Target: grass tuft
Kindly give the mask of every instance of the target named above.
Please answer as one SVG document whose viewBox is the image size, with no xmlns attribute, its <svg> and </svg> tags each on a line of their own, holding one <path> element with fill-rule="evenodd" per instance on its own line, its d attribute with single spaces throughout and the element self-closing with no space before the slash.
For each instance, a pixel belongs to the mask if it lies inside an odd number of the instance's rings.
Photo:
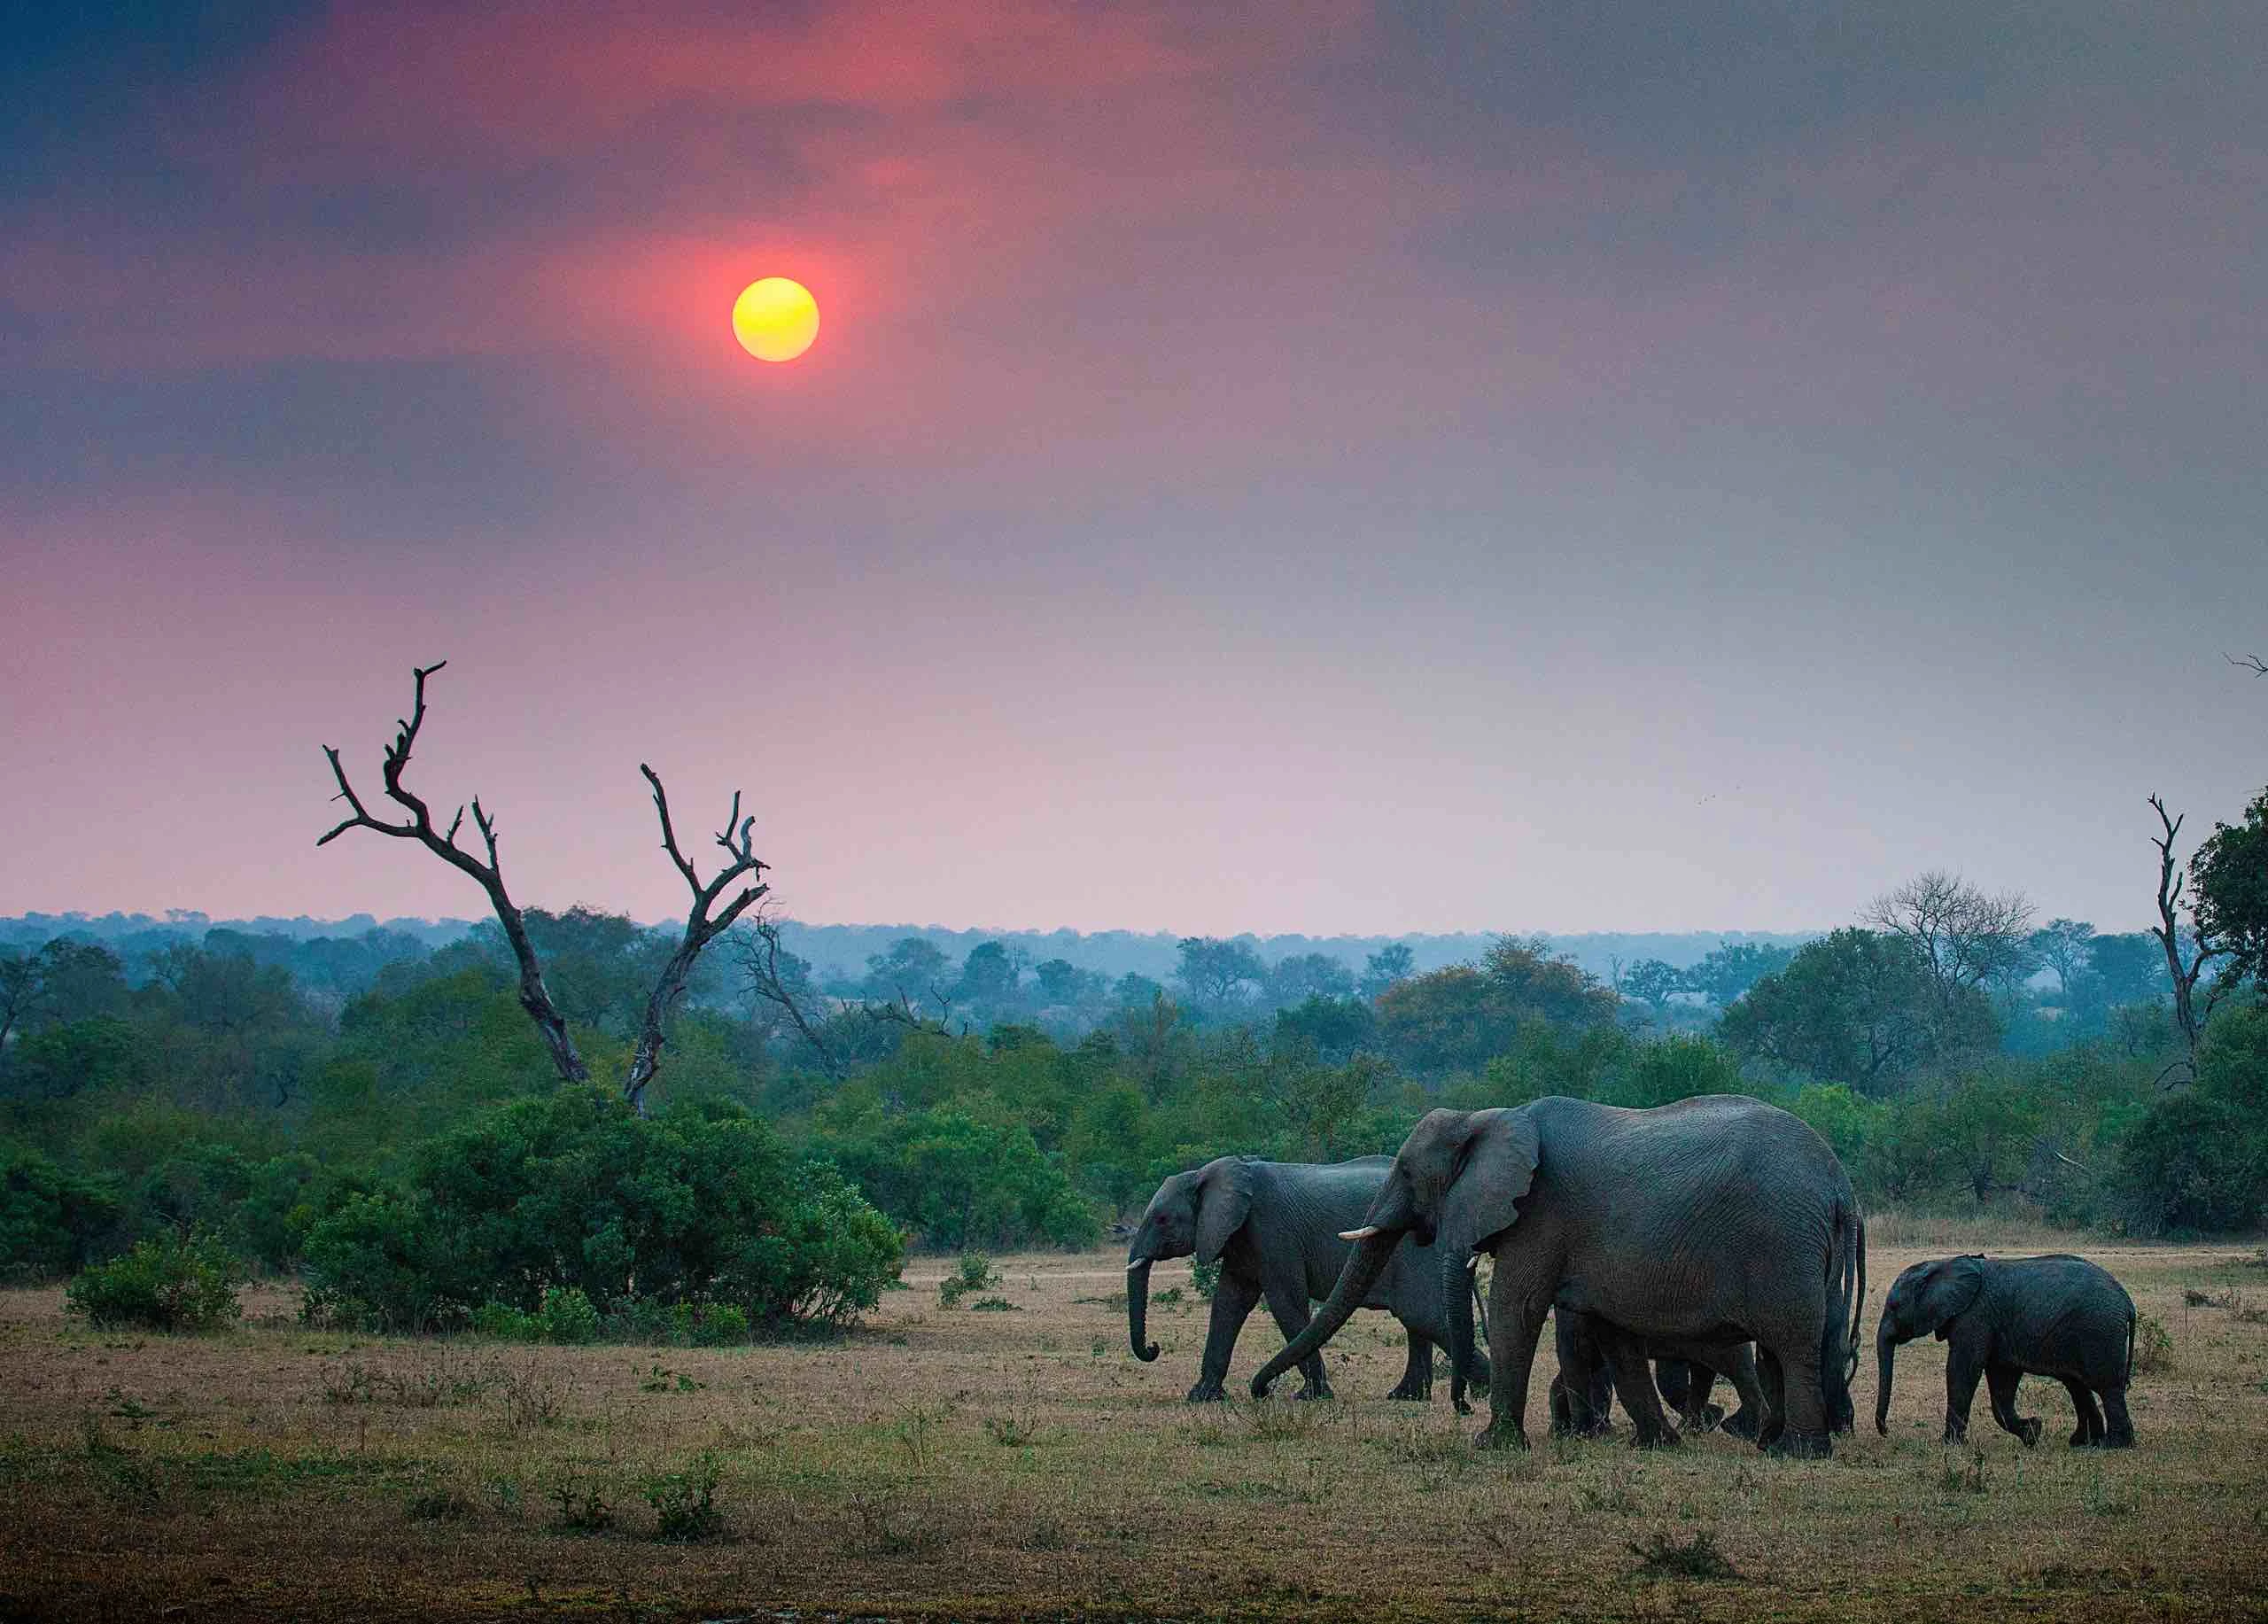
<svg viewBox="0 0 2268 1624">
<path fill-rule="evenodd" d="M 1700 1528 L 1681 1541 L 1666 1530 L 1659 1530 L 1643 1542 L 1629 1542 L 1626 1547 L 1641 1559 L 1634 1577 L 1719 1581 L 1737 1581 L 1741 1575 L 1718 1546 L 1714 1531 Z"/>
</svg>

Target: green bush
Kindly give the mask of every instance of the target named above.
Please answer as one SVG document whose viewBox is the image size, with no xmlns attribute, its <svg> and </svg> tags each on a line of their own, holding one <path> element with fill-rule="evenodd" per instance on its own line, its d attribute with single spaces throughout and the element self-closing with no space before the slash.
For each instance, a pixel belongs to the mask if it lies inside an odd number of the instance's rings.
<svg viewBox="0 0 2268 1624">
<path fill-rule="evenodd" d="M 309 1232 L 306 1257 L 315 1294 L 341 1317 L 403 1330 L 448 1323 L 491 1302 L 543 1318 L 547 1338 L 589 1340 L 604 1322 L 629 1317 L 639 1334 L 653 1334 L 641 1317 L 683 1302 L 737 1309 L 748 1326 L 842 1322 L 873 1306 L 900 1265 L 902 1243 L 895 1229 L 828 1166 L 800 1162 L 773 1129 L 746 1116 L 688 1112 L 641 1118 L 617 1095 L 594 1088 L 563 1088 L 548 1096 L 507 1102 L 468 1126 L 415 1147 L 404 1187 L 351 1197 Z"/>
<path fill-rule="evenodd" d="M 968 1251 L 960 1256 L 954 1270 L 941 1280 L 938 1292 L 940 1307 L 950 1309 L 956 1307 L 964 1296 L 973 1292 L 983 1291 L 998 1285 L 1001 1278 L 992 1266 L 990 1259 L 982 1254 Z"/>
<path fill-rule="evenodd" d="M 696 1323 L 695 1340 L 703 1345 L 730 1345 L 746 1341 L 750 1334 L 750 1323 L 744 1311 L 732 1304 L 707 1305 L 701 1313 Z"/>
<path fill-rule="evenodd" d="M 0 1278 L 33 1280 L 50 1278 L 82 1269 L 113 1244 L 123 1218 L 123 1205 L 111 1185 L 68 1171 L 38 1150 L 12 1151 L 0 1164 Z"/>
<path fill-rule="evenodd" d="M 578 1287 L 551 1287 L 545 1292 L 540 1322 L 545 1340 L 560 1344 L 581 1344 L 596 1340 L 600 1331 L 600 1314 L 586 1294 Z"/>
<path fill-rule="evenodd" d="M 471 1315 L 470 1328 L 476 1335 L 501 1340 L 527 1343 L 544 1340 L 544 1325 L 541 1317 L 529 1314 L 509 1305 L 491 1301 L 480 1305 Z"/>
<path fill-rule="evenodd" d="M 66 1309 L 102 1329 L 136 1327 L 162 1332 L 203 1331 L 225 1325 L 240 1317 L 242 1309 L 234 1288 L 240 1276 L 240 1263 L 214 1236 L 201 1232 L 142 1241 L 123 1257 L 83 1270 L 66 1288 Z"/>
</svg>

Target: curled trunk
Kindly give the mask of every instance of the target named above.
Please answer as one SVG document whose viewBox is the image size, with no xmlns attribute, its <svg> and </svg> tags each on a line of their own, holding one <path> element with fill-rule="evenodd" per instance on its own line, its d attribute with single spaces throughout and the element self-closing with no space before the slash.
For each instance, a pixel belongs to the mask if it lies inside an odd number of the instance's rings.
<svg viewBox="0 0 2268 1624">
<path fill-rule="evenodd" d="M 1135 1356 L 1146 1363 L 1156 1361 L 1160 1352 L 1159 1345 L 1146 1340 L 1147 1299 L 1152 1260 L 1138 1260 L 1130 1268 L 1127 1278 L 1127 1296 L 1130 1342 Z"/>
<path fill-rule="evenodd" d="M 1327 1301 L 1305 1329 L 1262 1367 L 1252 1380 L 1254 1396 L 1264 1398 L 1270 1385 L 1281 1373 L 1316 1355 L 1367 1297 L 1402 1237 L 1399 1230 L 1366 1235 L 1349 1255 Z"/>
<path fill-rule="evenodd" d="M 1895 1343 L 1885 1332 L 1877 1338 L 1878 1371 L 1877 1395 L 1876 1420 L 1878 1433 L 1886 1434 L 1888 1414 L 1891 1395 Z"/>
</svg>

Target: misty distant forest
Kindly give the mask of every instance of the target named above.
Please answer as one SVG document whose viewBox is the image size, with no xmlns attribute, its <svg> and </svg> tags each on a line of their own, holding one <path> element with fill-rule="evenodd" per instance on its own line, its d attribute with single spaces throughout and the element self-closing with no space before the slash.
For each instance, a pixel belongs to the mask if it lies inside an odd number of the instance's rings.
<svg viewBox="0 0 2268 1624">
<path fill-rule="evenodd" d="M 2159 861 L 2134 876 L 2157 930 L 2108 934 L 1949 873 L 1922 874 L 1818 936 L 1223 938 L 819 928 L 765 917 L 759 886 L 711 919 L 726 879 L 761 873 L 748 848 L 704 890 L 688 864 L 695 925 L 647 927 L 595 907 L 503 912 L 481 922 L 32 916 L 0 921 L 1 1266 L 18 1279 L 62 1277 L 144 1242 L 183 1246 L 306 1281 L 310 1317 L 409 1329 L 540 1310 L 564 1286 L 617 1317 L 726 1297 L 751 1323 L 850 1317 L 895 1275 L 902 1248 L 1085 1247 L 1138 1208 L 1161 1177 L 1229 1152 L 1308 1162 L 1392 1151 L 1426 1108 L 1513 1104 L 1551 1092 L 1641 1107 L 1708 1092 L 1744 1092 L 1786 1106 L 1831 1141 L 1872 1207 L 2018 1209 L 2050 1223 L 2148 1235 L 2250 1229 L 2268 1193 L 2268 1009 L 2261 1006 L 2268 795 L 2199 841 L 2159 809 Z"/>
</svg>

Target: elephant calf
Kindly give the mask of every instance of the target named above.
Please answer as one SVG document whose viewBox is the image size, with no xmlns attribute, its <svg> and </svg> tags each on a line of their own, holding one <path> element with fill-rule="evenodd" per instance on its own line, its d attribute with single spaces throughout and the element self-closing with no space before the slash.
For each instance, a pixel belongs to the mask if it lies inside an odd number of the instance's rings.
<svg viewBox="0 0 2268 1624">
<path fill-rule="evenodd" d="M 1751 1343 L 1700 1344 L 1635 1339 L 1592 1316 L 1560 1309 L 1554 1311 L 1556 1349 L 1559 1368 L 1548 1390 L 1554 1434 L 1599 1437 L 1611 1430 L 1611 1401 L 1625 1384 L 1624 1406 L 1633 1419 L 1635 1442 L 1643 1447 L 1677 1441 L 1652 1395 L 1657 1389 L 1689 1432 L 1704 1433 L 1721 1426 L 1729 1435 L 1767 1441 L 1766 1409 Z M 1708 1397 L 1720 1376 L 1733 1384 L 1741 1406 L 1729 1418 Z"/>
<path fill-rule="evenodd" d="M 1310 1302 L 1329 1293 L 1352 1248 L 1339 1232 L 1360 1222 L 1393 1165 L 1389 1157 L 1370 1156 L 1334 1164 L 1282 1163 L 1229 1156 L 1167 1178 L 1149 1203 L 1130 1247 L 1128 1269 L 1129 1332 L 1134 1355 L 1147 1363 L 1160 1351 L 1145 1335 L 1148 1278 L 1153 1262 L 1194 1255 L 1200 1263 L 1221 1265 L 1199 1380 L 1186 1395 L 1191 1402 L 1220 1401 L 1235 1342 L 1247 1317 L 1263 1299 L 1287 1341 L 1308 1327 Z M 1405 1247 L 1366 1292 L 1363 1305 L 1389 1309 L 1408 1332 L 1408 1359 L 1403 1376 L 1389 1397 L 1421 1401 L 1431 1397 L 1434 1348 L 1449 1346 L 1449 1325 L 1443 1308 L 1444 1274 L 1431 1255 Z M 1330 1390 L 1319 1355 L 1301 1361 L 1305 1398 L 1328 1397 Z M 1452 1370 L 1451 1401 L 1464 1413 L 1467 1373 Z M 1471 1379 L 1489 1380 L 1487 1360 L 1476 1355 Z"/>
<path fill-rule="evenodd" d="M 1948 1344 L 1944 1440 L 1961 1441 L 1980 1374 L 1987 1380 L 1993 1416 L 2002 1428 L 2033 1446 L 2042 1432 L 2039 1418 L 2017 1417 L 2014 1404 L 2022 1376 L 2030 1373 L 2062 1380 L 2078 1412 L 2072 1447 L 2132 1448 L 2135 1439 L 2124 1397 L 2131 1376 L 2136 1313 L 2129 1294 L 2108 1271 L 2080 1258 L 2063 1255 L 2004 1260 L 1973 1255 L 1915 1264 L 1899 1276 L 1889 1294 L 1878 1328 L 1877 1430 L 1886 1434 L 1895 1348 L 1929 1333 Z"/>
</svg>

